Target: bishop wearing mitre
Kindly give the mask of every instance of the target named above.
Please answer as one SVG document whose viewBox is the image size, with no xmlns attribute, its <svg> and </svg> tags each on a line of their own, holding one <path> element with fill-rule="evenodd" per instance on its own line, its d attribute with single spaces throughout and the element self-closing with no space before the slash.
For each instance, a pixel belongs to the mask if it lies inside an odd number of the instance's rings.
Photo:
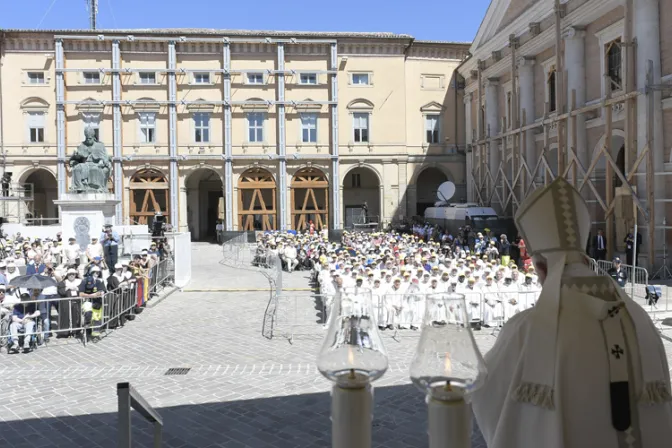
<svg viewBox="0 0 672 448">
<path fill-rule="evenodd" d="M 625 294 L 609 276 L 597 276 L 587 265 L 585 250 L 591 221 L 587 205 L 575 188 L 561 177 L 548 186 L 537 190 L 522 203 L 515 217 L 516 223 L 531 255 L 543 287 L 535 306 L 512 317 L 502 329 L 494 346 L 485 357 L 488 375 L 482 388 L 473 393 L 473 408 L 477 421 L 489 448 L 665 448 L 672 446 L 672 396 L 670 392 L 670 373 L 661 339 L 645 311 Z"/>
</svg>

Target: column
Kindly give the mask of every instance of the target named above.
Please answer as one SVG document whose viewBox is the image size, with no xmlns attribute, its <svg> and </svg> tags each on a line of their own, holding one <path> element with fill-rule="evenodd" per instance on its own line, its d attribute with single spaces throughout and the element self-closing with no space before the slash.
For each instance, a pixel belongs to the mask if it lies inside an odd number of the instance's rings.
<svg viewBox="0 0 672 448">
<path fill-rule="evenodd" d="M 123 191 L 122 147 L 122 134 L 121 129 L 122 125 L 121 108 L 121 98 L 120 63 L 120 44 L 118 40 L 112 41 L 112 67 L 114 70 L 112 74 L 113 124 L 113 141 L 114 185 L 115 199 L 120 202 L 115 206 L 115 221 L 118 225 L 123 224 L 123 211 L 122 207 Z"/>
<path fill-rule="evenodd" d="M 493 137 L 499 134 L 500 119 L 499 118 L 499 82 L 498 78 L 488 78 L 485 84 L 486 86 L 486 133 L 489 137 Z M 501 158 L 498 141 L 489 143 L 489 169 L 493 180 L 497 177 L 497 173 L 499 169 Z M 489 135 L 487 133 L 489 129 Z"/>
<path fill-rule="evenodd" d="M 472 180 L 473 166 L 473 160 L 474 154 L 473 149 L 469 149 L 472 142 L 473 133 L 472 128 L 472 105 L 473 93 L 465 93 L 463 100 L 464 100 L 465 110 L 465 143 L 467 148 L 466 161 L 466 169 L 465 176 L 467 188 L 467 202 L 474 202 L 473 193 L 473 184 Z"/>
<path fill-rule="evenodd" d="M 331 79 L 330 106 L 332 130 L 331 128 L 332 166 L 331 164 L 332 171 L 331 175 L 332 181 L 332 213 L 332 220 L 333 230 L 341 229 L 341 196 L 339 192 L 340 180 L 339 166 L 338 113 L 338 48 L 337 43 L 332 43 L 330 50 L 330 70 L 334 72 L 330 75 Z"/>
<path fill-rule="evenodd" d="M 225 218 L 225 227 L 227 231 L 232 231 L 234 227 L 233 210 L 233 178 L 232 141 L 232 137 L 231 133 L 232 125 L 231 90 L 231 76 L 230 72 L 231 66 L 231 56 L 230 43 L 228 38 L 224 41 L 223 48 L 223 79 L 224 121 L 224 151 L 225 165 L 224 188 Z"/>
<path fill-rule="evenodd" d="M 278 43 L 277 50 L 277 62 L 278 72 L 276 76 L 277 84 L 277 116 L 278 126 L 277 133 L 278 156 L 279 160 L 278 169 L 278 184 L 280 212 L 279 215 L 279 230 L 287 230 L 287 177 L 285 119 L 285 76 L 284 72 L 285 68 L 285 52 L 284 43 Z"/>
<path fill-rule="evenodd" d="M 56 98 L 57 104 L 56 109 L 57 121 L 56 119 L 57 137 L 57 175 L 58 197 L 62 200 L 62 195 L 66 193 L 66 171 L 65 167 L 66 159 L 65 119 L 64 73 L 60 70 L 64 70 L 64 60 L 63 41 L 58 38 L 55 42 L 56 86 Z"/>
<path fill-rule="evenodd" d="M 168 44 L 168 95 L 169 104 L 168 109 L 169 114 L 168 118 L 169 124 L 169 171 L 170 205 L 170 223 L 174 226 L 178 226 L 178 185 L 179 185 L 177 161 L 177 133 L 176 129 L 177 123 L 176 103 L 177 99 L 176 74 L 176 54 L 175 41 L 170 41 Z"/>
<path fill-rule="evenodd" d="M 563 35 L 565 42 L 565 56 L 564 63 L 567 74 L 567 98 L 566 103 L 568 106 L 567 111 L 571 107 L 572 95 L 573 90 L 575 93 L 575 108 L 585 107 L 586 97 L 585 58 L 585 31 L 571 26 Z M 579 161 L 586 170 L 590 164 L 590 156 L 587 143 L 586 123 L 585 114 L 581 114 L 576 117 L 576 152 Z M 567 148 L 571 148 L 573 131 L 572 124 L 572 120 L 569 120 L 567 136 Z M 582 180 L 583 174 L 581 170 L 577 168 L 577 177 Z"/>
<path fill-rule="evenodd" d="M 398 160 L 398 189 L 397 210 L 397 215 L 402 215 L 407 216 L 406 204 L 405 197 L 407 190 L 407 180 L 408 168 L 406 160 Z"/>
<path fill-rule="evenodd" d="M 522 58 L 518 64 L 518 72 L 520 104 L 520 119 L 521 125 L 527 125 L 533 123 L 535 119 L 534 77 L 534 66 L 535 60 L 532 58 Z M 530 171 L 534 170 L 538 161 L 536 147 L 534 132 L 528 131 L 525 138 L 526 151 L 523 155 Z M 525 111 L 525 121 L 523 121 L 523 111 Z M 534 179 L 527 179 L 529 184 Z"/>
<path fill-rule="evenodd" d="M 652 66 L 651 81 L 653 85 L 661 85 L 659 0 L 634 0 L 633 35 L 637 42 L 636 73 L 636 86 L 639 91 L 644 91 L 647 86 L 647 66 L 651 60 Z M 646 138 L 652 138 L 651 149 L 653 152 L 653 173 L 663 171 L 664 162 L 663 135 L 663 121 L 661 103 L 661 90 L 651 89 L 646 94 L 637 96 L 637 151 L 639 155 L 649 143 Z M 637 182 L 639 197 L 646 202 L 646 163 L 640 163 L 638 171 Z M 665 176 L 655 175 L 653 180 L 654 186 L 654 200 L 665 199 Z M 656 226 L 662 225 L 662 221 L 665 215 L 665 202 L 660 201 L 655 203 L 655 222 Z M 653 110 L 648 112 L 649 106 L 649 98 L 653 95 Z M 650 120 L 653 133 L 649 136 L 648 126 Z M 647 242 L 646 231 L 642 229 L 643 240 Z M 640 215 L 639 224 L 645 226 Z M 661 244 L 659 239 L 657 245 Z"/>
</svg>

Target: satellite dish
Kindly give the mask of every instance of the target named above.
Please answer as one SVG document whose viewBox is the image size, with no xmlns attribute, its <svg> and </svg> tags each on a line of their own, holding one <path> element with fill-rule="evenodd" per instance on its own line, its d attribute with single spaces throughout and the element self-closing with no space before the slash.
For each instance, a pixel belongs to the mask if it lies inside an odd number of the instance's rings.
<svg viewBox="0 0 672 448">
<path fill-rule="evenodd" d="M 437 198 L 441 201 L 446 202 L 450 200 L 454 196 L 456 188 L 454 184 L 449 181 L 443 183 L 438 187 Z"/>
</svg>

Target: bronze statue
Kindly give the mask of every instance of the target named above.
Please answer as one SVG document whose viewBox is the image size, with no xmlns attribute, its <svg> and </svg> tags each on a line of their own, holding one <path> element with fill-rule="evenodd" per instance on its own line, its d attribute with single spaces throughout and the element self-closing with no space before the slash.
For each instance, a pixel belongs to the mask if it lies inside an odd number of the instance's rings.
<svg viewBox="0 0 672 448">
<path fill-rule="evenodd" d="M 84 130 L 85 140 L 79 145 L 77 149 L 70 158 L 69 165 L 72 170 L 72 181 L 70 190 L 79 193 L 87 192 L 102 193 L 108 192 L 107 185 L 111 170 L 111 161 L 106 152 L 105 146 L 95 138 L 95 133 L 92 128 L 88 127 Z"/>
</svg>

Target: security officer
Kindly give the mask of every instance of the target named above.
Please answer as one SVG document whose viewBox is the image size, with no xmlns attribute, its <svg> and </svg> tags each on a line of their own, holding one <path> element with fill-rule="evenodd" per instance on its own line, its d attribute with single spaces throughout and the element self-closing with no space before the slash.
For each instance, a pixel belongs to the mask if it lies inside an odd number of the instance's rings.
<svg viewBox="0 0 672 448">
<path fill-rule="evenodd" d="M 627 281 L 627 274 L 621 265 L 621 261 L 619 257 L 615 257 L 613 260 L 613 267 L 607 273 L 620 285 L 618 286 L 624 287 Z"/>
</svg>

